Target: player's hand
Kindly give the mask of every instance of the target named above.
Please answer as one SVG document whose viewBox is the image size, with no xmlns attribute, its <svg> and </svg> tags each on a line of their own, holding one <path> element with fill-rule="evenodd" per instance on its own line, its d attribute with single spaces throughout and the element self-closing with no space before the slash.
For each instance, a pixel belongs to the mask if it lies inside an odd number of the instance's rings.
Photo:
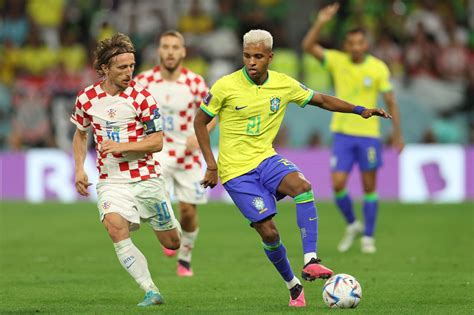
<svg viewBox="0 0 474 315">
<path fill-rule="evenodd" d="M 205 188 L 210 187 L 211 189 L 215 187 L 217 185 L 218 181 L 218 175 L 217 168 L 215 169 L 210 169 L 212 170 L 207 169 L 203 180 L 200 182 L 203 187 Z"/>
<path fill-rule="evenodd" d="M 186 140 L 186 150 L 191 151 L 191 152 L 196 150 L 199 149 L 199 144 L 197 139 L 195 135 L 190 135 Z"/>
<path fill-rule="evenodd" d="M 323 23 L 323 24 L 331 20 L 337 12 L 339 8 L 340 4 L 336 2 L 321 9 L 318 14 L 316 22 Z"/>
<path fill-rule="evenodd" d="M 100 145 L 100 149 L 101 153 L 106 154 L 110 153 L 115 154 L 123 153 L 122 152 L 120 144 L 120 143 L 113 141 L 109 139 L 105 139 L 107 140 L 102 141 Z"/>
<path fill-rule="evenodd" d="M 89 194 L 87 190 L 90 185 L 92 185 L 92 184 L 88 182 L 88 177 L 86 173 L 82 170 L 77 170 L 75 176 L 75 186 L 78 193 L 83 196 L 89 196 Z"/>
<path fill-rule="evenodd" d="M 380 108 L 376 108 L 374 109 L 366 109 L 362 112 L 361 116 L 366 119 L 371 117 L 374 116 L 379 116 L 387 119 L 391 119 L 393 117 L 390 115 L 382 109 Z"/>
</svg>

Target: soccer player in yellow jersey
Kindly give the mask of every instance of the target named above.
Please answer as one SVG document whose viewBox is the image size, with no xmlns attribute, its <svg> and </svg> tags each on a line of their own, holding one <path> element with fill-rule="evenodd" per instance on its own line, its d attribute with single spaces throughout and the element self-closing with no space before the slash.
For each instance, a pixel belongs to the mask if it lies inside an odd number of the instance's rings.
<svg viewBox="0 0 474 315">
<path fill-rule="evenodd" d="M 347 222 L 346 232 L 338 247 L 339 251 L 344 252 L 348 250 L 356 237 L 363 232 L 364 235 L 361 240 L 361 250 L 365 253 L 372 253 L 376 251 L 374 235 L 376 217 L 378 206 L 378 197 L 376 191 L 376 178 L 377 170 L 382 164 L 381 153 L 382 147 L 380 139 L 379 119 L 364 120 L 354 115 L 345 115 L 334 113 L 331 124 L 331 131 L 334 133 L 331 164 L 332 170 L 332 179 L 336 202 Z M 376 108 L 378 94 L 382 93 L 389 112 L 393 119 L 393 129 L 392 138 L 393 144 L 400 152 L 404 147 L 400 126 L 399 112 L 389 79 L 390 73 L 384 62 L 367 53 L 368 49 L 368 44 L 365 31 L 360 28 L 353 29 L 347 33 L 344 44 L 345 52 L 323 48 L 317 42 L 321 28 L 338 12 L 339 4 L 335 3 L 324 8 L 320 11 L 314 24 L 303 39 L 302 46 L 304 50 L 322 61 L 332 75 L 337 97 L 350 100 L 357 104 L 363 104 L 371 108 Z M 347 179 L 354 163 L 358 163 L 362 174 L 362 182 L 364 193 L 363 211 L 365 220 L 365 229 L 355 217 L 351 199 L 346 189 Z"/>
<path fill-rule="evenodd" d="M 301 233 L 304 255 L 303 279 L 312 281 L 318 278 L 327 278 L 334 274 L 331 270 L 321 265 L 316 253 L 317 235 L 317 216 L 311 184 L 307 181 L 296 165 L 276 153 L 271 145 L 281 125 L 287 105 L 292 102 L 304 108 L 307 104 L 315 105 L 328 110 L 349 113 L 357 113 L 366 119 L 374 115 L 390 118 L 382 109 L 366 109 L 361 106 L 356 106 L 336 98 L 315 92 L 284 74 L 268 70 L 273 54 L 272 50 L 273 38 L 269 32 L 261 30 L 251 30 L 243 36 L 243 68 L 218 80 L 204 99 L 194 121 L 195 132 L 207 165 L 207 169 L 202 184 L 206 187 L 214 187 L 217 183 L 219 175 L 225 188 L 241 212 L 260 235 L 266 255 L 281 275 L 290 291 L 290 307 L 301 307 L 306 305 L 302 286 L 299 279 L 295 277 L 287 257 L 285 248 L 272 218 L 276 213 L 276 201 L 288 195 L 295 199 L 296 204 L 297 222 Z M 216 162 L 210 147 L 209 134 L 206 126 L 215 116 L 219 116 L 220 131 L 218 164 Z"/>
</svg>

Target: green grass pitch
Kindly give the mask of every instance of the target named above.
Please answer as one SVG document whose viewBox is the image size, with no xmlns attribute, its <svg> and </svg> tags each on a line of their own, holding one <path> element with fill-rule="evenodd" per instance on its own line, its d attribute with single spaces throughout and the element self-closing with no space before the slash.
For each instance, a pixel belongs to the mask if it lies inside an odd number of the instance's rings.
<svg viewBox="0 0 474 315">
<path fill-rule="evenodd" d="M 374 255 L 361 255 L 358 241 L 347 254 L 339 254 L 335 248 L 344 230 L 343 220 L 332 203 L 319 203 L 319 254 L 325 264 L 337 273 L 347 273 L 356 277 L 362 285 L 363 295 L 359 308 L 352 310 L 329 310 L 322 301 L 321 292 L 323 281 L 304 283 L 307 305 L 306 309 L 292 309 L 288 307 L 288 291 L 274 268 L 266 259 L 257 236 L 233 205 L 214 203 L 200 207 L 199 211 L 201 228 L 193 257 L 194 278 L 181 279 L 175 275 L 176 261 L 164 256 L 150 228 L 145 225 L 131 237 L 147 258 L 152 275 L 164 296 L 167 304 L 141 310 L 136 305 L 144 294 L 117 261 L 112 244 L 98 219 L 96 207 L 91 203 L 60 204 L 56 203 L 32 204 L 2 201 L 0 213 L 0 313 L 45 313 L 146 314 L 150 313 L 175 314 L 326 314 L 343 311 L 353 314 L 474 314 L 474 208 L 473 203 L 405 205 L 387 202 L 381 204 L 377 234 L 378 252 Z M 300 275 L 302 264 L 302 252 L 293 204 L 280 202 L 276 221 L 295 273 Z"/>
</svg>

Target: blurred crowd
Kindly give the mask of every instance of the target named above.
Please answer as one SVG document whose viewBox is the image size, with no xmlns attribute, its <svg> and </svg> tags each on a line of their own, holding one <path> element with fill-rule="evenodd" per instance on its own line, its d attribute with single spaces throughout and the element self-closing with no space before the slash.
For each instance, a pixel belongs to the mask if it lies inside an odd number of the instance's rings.
<svg viewBox="0 0 474 315">
<path fill-rule="evenodd" d="M 164 30 L 177 29 L 185 35 L 187 48 L 186 66 L 203 75 L 210 86 L 221 76 L 241 67 L 241 37 L 250 28 L 265 28 L 273 34 L 275 57 L 272 68 L 297 78 L 313 89 L 331 93 L 331 79 L 321 64 L 312 58 L 301 53 L 300 41 L 317 14 L 317 9 L 331 2 L 306 0 L 101 0 L 0 0 L 0 149 L 16 150 L 35 147 L 58 147 L 70 151 L 70 142 L 74 129 L 68 119 L 73 106 L 76 92 L 99 79 L 92 68 L 93 52 L 97 42 L 119 31 L 130 36 L 137 50 L 137 72 L 152 67 L 158 62 L 156 55 L 157 36 Z M 340 48 L 345 31 L 355 26 L 364 26 L 370 35 L 372 53 L 385 61 L 391 69 L 397 88 L 405 91 L 408 99 L 420 98 L 413 107 L 405 111 L 403 100 L 399 100 L 403 119 L 407 114 L 416 113 L 424 117 L 426 112 L 433 114 L 432 124 L 407 141 L 431 143 L 436 142 L 474 143 L 473 91 L 474 87 L 474 0 L 437 1 L 431 0 L 410 1 L 394 0 L 380 1 L 342 0 L 338 18 L 327 27 L 321 35 L 323 44 L 329 48 Z M 291 145 L 292 122 L 290 118 L 276 140 L 279 146 Z M 318 130 L 309 130 L 305 146 L 317 146 L 325 144 Z"/>
</svg>

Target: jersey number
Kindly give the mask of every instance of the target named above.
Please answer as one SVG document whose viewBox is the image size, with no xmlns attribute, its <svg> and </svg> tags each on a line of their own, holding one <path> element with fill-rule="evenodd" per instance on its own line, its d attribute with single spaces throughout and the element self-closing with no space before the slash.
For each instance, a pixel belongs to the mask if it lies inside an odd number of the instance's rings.
<svg viewBox="0 0 474 315">
<path fill-rule="evenodd" d="M 120 142 L 119 133 L 120 132 L 109 130 L 105 131 L 107 132 L 107 137 L 111 140 L 116 142 Z"/>
<path fill-rule="evenodd" d="M 252 117 L 248 118 L 248 122 L 247 127 L 246 134 L 251 135 L 258 135 L 260 134 L 260 130 L 261 118 L 260 116 L 254 116 L 256 117 Z"/>
<path fill-rule="evenodd" d="M 161 224 L 165 224 L 170 221 L 171 216 L 166 202 L 162 202 L 161 204 L 156 204 L 155 207 L 157 214 L 158 220 L 160 223 Z"/>
<path fill-rule="evenodd" d="M 173 117 L 171 116 L 166 116 L 168 117 L 163 117 L 163 131 L 173 131 L 174 129 L 174 124 Z"/>
</svg>

